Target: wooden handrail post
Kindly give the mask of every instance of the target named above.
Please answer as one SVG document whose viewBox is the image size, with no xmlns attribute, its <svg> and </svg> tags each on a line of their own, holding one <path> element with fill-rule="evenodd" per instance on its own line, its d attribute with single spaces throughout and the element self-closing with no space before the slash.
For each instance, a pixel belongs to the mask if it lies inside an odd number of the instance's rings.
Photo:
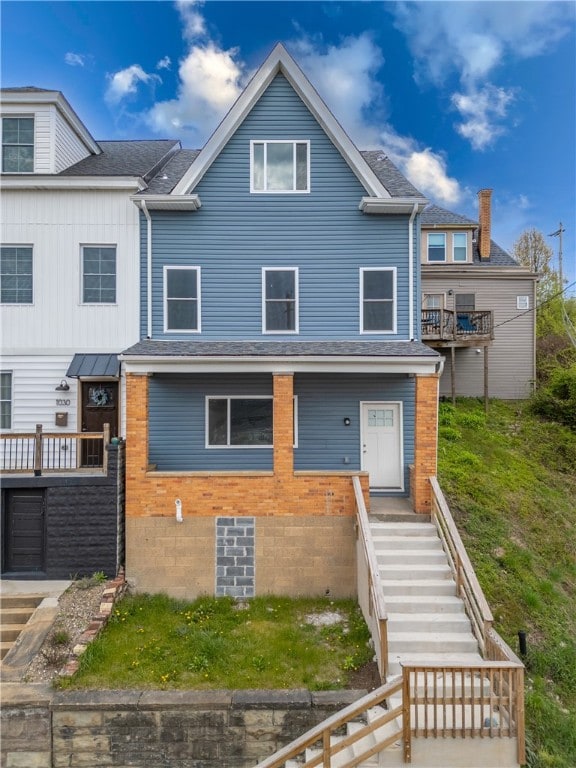
<svg viewBox="0 0 576 768">
<path fill-rule="evenodd" d="M 410 692 L 410 669 L 403 667 L 402 670 L 402 717 L 403 731 L 404 753 L 404 763 L 411 763 L 411 719 L 410 715 L 411 711 Z"/>
<path fill-rule="evenodd" d="M 108 463 L 108 447 L 110 443 L 110 424 L 106 423 L 103 426 L 103 464 L 102 469 L 104 475 L 107 475 Z"/>
<path fill-rule="evenodd" d="M 35 432 L 34 443 L 34 475 L 39 477 L 42 473 L 42 425 L 37 423 Z"/>
</svg>

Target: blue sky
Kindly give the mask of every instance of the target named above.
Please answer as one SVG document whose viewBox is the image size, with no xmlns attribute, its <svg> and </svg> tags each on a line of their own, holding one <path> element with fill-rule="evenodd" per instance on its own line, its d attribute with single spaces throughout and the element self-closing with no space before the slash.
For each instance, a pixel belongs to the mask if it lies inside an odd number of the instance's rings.
<svg viewBox="0 0 576 768">
<path fill-rule="evenodd" d="M 3 87 L 30 85 L 62 91 L 96 139 L 178 137 L 185 147 L 198 148 L 202 145 L 276 42 L 283 42 L 360 149 L 383 147 L 405 174 L 433 202 L 476 219 L 476 192 L 485 186 L 493 189 L 493 238 L 509 251 L 523 230 L 534 226 L 548 236 L 564 222 L 564 272 L 570 283 L 576 281 L 576 2 L 507 2 L 404 2 L 356 1 L 282 2 L 132 0 L 128 2 L 16 2 L 1 0 L 1 79 Z M 559 238 L 546 238 L 557 256 Z"/>
</svg>

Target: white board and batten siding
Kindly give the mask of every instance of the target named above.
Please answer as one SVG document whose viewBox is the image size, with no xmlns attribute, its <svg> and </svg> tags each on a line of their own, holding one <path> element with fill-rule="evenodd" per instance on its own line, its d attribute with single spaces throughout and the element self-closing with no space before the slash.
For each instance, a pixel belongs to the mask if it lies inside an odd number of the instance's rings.
<svg viewBox="0 0 576 768">
<path fill-rule="evenodd" d="M 453 310 L 452 297 L 447 295 L 450 289 L 457 293 L 475 293 L 475 307 L 477 311 L 488 310 L 493 311 L 494 339 L 488 350 L 488 393 L 490 397 L 505 399 L 523 399 L 531 395 L 535 378 L 535 283 L 533 279 L 522 277 L 482 277 L 477 275 L 467 279 L 447 279 L 423 277 L 423 293 L 444 293 L 446 297 L 446 309 Z M 484 353 L 474 348 L 456 348 L 456 392 L 460 396 L 482 397 L 484 390 Z M 449 396 L 451 392 L 451 365 L 450 350 L 439 350 L 446 357 L 444 372 L 440 382 L 440 394 Z M 521 296 L 529 296 L 529 311 L 518 308 L 517 299 Z"/>
<path fill-rule="evenodd" d="M 8 117 L 34 117 L 34 174 L 51 174 L 58 173 L 78 162 L 90 154 L 85 144 L 73 130 L 55 104 L 2 104 L 2 115 Z"/>
</svg>

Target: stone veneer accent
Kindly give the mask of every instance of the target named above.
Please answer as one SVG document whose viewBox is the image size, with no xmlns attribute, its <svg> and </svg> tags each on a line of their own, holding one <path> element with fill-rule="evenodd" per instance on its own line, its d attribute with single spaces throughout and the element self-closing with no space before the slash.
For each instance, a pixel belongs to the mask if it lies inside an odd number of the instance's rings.
<svg viewBox="0 0 576 768">
<path fill-rule="evenodd" d="M 253 597 L 255 593 L 255 517 L 218 517 L 216 521 L 216 597 L 229 596 L 239 598 Z"/>
</svg>

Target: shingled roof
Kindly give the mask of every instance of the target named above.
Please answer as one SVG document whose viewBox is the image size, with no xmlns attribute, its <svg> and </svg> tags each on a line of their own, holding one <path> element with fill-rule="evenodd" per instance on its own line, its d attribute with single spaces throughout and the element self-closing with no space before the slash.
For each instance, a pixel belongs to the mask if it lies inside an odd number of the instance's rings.
<svg viewBox="0 0 576 768">
<path fill-rule="evenodd" d="M 102 150 L 102 154 L 89 156 L 61 172 L 59 176 L 138 176 L 147 180 L 155 175 L 180 147 L 179 140 L 163 140 L 97 141 L 98 145 Z"/>
</svg>

